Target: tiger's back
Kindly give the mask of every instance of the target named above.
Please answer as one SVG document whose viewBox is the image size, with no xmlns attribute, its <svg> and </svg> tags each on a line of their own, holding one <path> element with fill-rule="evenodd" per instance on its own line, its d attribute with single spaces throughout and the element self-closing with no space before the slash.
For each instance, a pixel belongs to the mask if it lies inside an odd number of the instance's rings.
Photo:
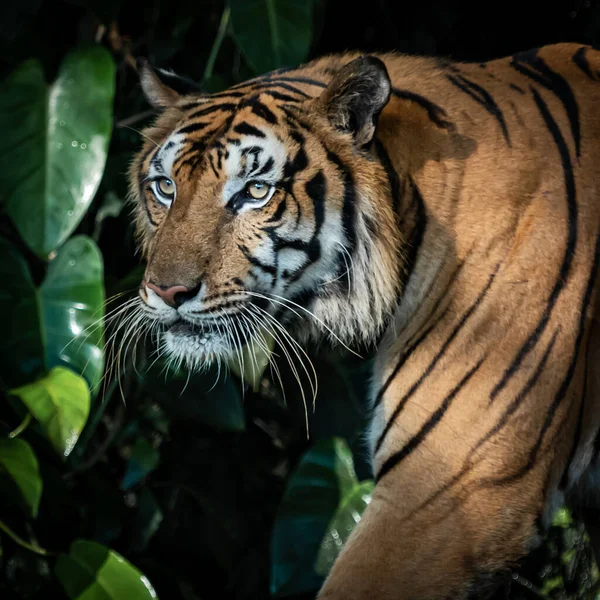
<svg viewBox="0 0 600 600">
<path fill-rule="evenodd" d="M 142 78 L 148 96 L 166 109 L 150 134 L 171 151 L 167 169 L 182 191 L 169 209 L 153 207 L 153 193 L 138 192 L 138 224 L 149 261 L 141 297 L 151 310 L 166 311 L 172 289 L 194 290 L 204 312 L 223 306 L 215 298 L 265 295 L 274 290 L 312 312 L 324 327 L 345 339 L 377 339 L 370 443 L 377 482 L 371 503 L 325 583 L 321 598 L 461 598 L 485 592 L 480 584 L 510 566 L 534 544 L 556 499 L 571 489 L 591 462 L 600 421 L 598 378 L 593 371 L 599 346 L 595 323 L 600 235 L 600 171 L 595 163 L 600 144 L 600 52 L 578 45 L 560 44 L 479 65 L 387 54 L 365 61 L 356 54 L 322 58 L 300 68 L 268 75 L 207 98 L 169 88 L 170 81 L 145 71 Z M 223 209 L 208 198 L 227 190 L 233 177 L 227 165 L 237 147 L 265 158 L 254 170 L 280 169 L 281 189 L 273 182 L 272 200 L 264 204 L 232 195 Z M 134 189 L 161 160 L 159 151 L 148 146 L 131 168 Z M 293 316 L 272 313 L 293 331 Z M 189 250 L 181 249 L 182 236 L 191 241 Z"/>
</svg>

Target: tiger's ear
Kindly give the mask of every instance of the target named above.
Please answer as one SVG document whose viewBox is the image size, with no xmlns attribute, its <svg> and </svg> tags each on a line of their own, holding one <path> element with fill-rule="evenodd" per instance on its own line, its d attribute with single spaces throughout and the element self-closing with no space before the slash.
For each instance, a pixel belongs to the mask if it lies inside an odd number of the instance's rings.
<svg viewBox="0 0 600 600">
<path fill-rule="evenodd" d="M 146 98 L 151 105 L 155 108 L 161 109 L 176 105 L 182 95 L 202 92 L 200 86 L 191 80 L 162 69 L 152 67 L 147 59 L 141 58 L 137 60 L 137 67 L 140 79 L 141 86 Z"/>
<path fill-rule="evenodd" d="M 319 101 L 323 105 L 329 120 L 336 129 L 352 134 L 358 147 L 365 147 L 372 141 L 376 129 L 378 116 L 389 100 L 391 91 L 390 79 L 384 63 L 379 59 L 373 56 L 363 56 L 348 63 L 336 74 L 331 82 L 321 95 Z"/>
</svg>

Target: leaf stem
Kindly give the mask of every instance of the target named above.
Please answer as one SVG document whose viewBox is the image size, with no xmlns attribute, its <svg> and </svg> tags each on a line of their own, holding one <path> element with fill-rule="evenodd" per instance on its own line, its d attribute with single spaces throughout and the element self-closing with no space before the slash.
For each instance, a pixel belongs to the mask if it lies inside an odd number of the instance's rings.
<svg viewBox="0 0 600 600">
<path fill-rule="evenodd" d="M 7 534 L 13 541 L 22 547 L 32 552 L 42 556 L 56 556 L 57 554 L 46 550 L 36 545 L 28 543 L 19 536 L 2 521 L 0 519 L 0 530 Z"/>
<path fill-rule="evenodd" d="M 204 82 L 212 76 L 215 62 L 226 33 L 230 17 L 230 6 L 227 4 L 223 12 L 215 40 L 211 49 L 205 68 L 202 81 Z"/>
<path fill-rule="evenodd" d="M 23 420 L 20 425 L 11 432 L 10 432 L 8 437 L 12 439 L 18 437 L 28 426 L 32 419 L 32 415 L 29 411 Z"/>
</svg>

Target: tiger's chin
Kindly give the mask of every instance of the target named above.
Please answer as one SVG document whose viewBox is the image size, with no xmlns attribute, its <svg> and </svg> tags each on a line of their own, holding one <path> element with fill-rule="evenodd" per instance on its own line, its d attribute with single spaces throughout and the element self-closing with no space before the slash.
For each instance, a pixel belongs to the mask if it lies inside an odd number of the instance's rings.
<svg viewBox="0 0 600 600">
<path fill-rule="evenodd" d="M 163 334 L 163 347 L 169 355 L 169 359 L 178 365 L 185 365 L 188 369 L 197 370 L 208 368 L 213 364 L 227 359 L 233 355 L 234 349 L 227 338 L 220 332 L 212 328 L 208 328 L 183 321 L 178 321 L 167 329 Z"/>
</svg>

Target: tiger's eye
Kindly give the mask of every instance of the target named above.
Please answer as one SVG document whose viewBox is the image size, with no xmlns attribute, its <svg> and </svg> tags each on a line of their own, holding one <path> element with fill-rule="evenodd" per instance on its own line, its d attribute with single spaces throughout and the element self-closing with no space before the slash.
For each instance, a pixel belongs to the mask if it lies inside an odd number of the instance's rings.
<svg viewBox="0 0 600 600">
<path fill-rule="evenodd" d="M 248 193 L 253 199 L 260 200 L 264 199 L 268 195 L 270 186 L 264 183 L 255 182 L 248 185 L 247 189 Z"/>
<path fill-rule="evenodd" d="M 175 185 L 173 181 L 167 178 L 160 178 L 157 183 L 159 191 L 166 197 L 172 197 L 175 192 Z"/>
</svg>

